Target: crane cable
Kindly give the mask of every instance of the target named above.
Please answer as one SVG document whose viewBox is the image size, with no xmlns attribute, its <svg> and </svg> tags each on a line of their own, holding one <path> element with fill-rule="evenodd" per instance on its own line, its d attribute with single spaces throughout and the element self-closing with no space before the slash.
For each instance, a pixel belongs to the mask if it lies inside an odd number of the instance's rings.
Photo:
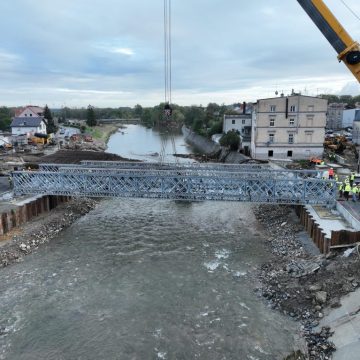
<svg viewBox="0 0 360 360">
<path fill-rule="evenodd" d="M 171 118 L 172 90 L 172 65 L 171 54 L 172 50 L 171 37 L 171 0 L 164 0 L 164 92 L 165 90 L 164 96 L 165 104 L 163 117 L 166 123 L 170 122 Z M 165 136 L 161 141 L 160 162 L 162 163 L 164 159 L 165 155 L 166 147 L 167 143 L 167 139 Z M 173 154 L 176 155 L 176 150 L 175 139 L 171 131 L 171 125 L 169 130 L 173 150 Z M 175 156 L 176 162 L 178 162 L 178 158 Z"/>
<path fill-rule="evenodd" d="M 360 18 L 358 14 L 347 4 L 346 4 L 344 0 L 340 0 L 347 9 L 360 21 Z"/>
<path fill-rule="evenodd" d="M 171 96 L 172 96 L 171 89 L 171 65 L 172 67 L 171 60 L 171 0 L 164 0 L 164 66 L 165 96 L 165 103 L 170 105 L 172 101 Z"/>
</svg>

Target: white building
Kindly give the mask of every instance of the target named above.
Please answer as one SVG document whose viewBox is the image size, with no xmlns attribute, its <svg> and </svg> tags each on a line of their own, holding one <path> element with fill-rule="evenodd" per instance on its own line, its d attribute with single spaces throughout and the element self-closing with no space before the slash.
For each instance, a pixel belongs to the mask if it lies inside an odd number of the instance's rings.
<svg viewBox="0 0 360 360">
<path fill-rule="evenodd" d="M 360 109 L 347 109 L 343 111 L 342 126 L 342 128 L 353 127 L 353 123 L 355 119 L 356 115 L 356 114 Z"/>
<path fill-rule="evenodd" d="M 239 115 L 224 115 L 223 126 L 223 133 L 226 133 L 232 130 L 238 131 L 240 136 L 241 142 L 240 148 L 243 149 L 246 154 L 250 152 L 251 138 L 251 126 L 252 118 L 251 114 L 241 114 Z"/>
<path fill-rule="evenodd" d="M 352 141 L 355 144 L 360 145 L 360 109 L 356 109 L 355 113 L 355 117 L 353 122 Z"/>
<path fill-rule="evenodd" d="M 18 118 L 25 117 L 43 117 L 44 115 L 44 109 L 38 106 L 35 106 L 29 105 L 24 108 L 16 110 L 15 115 L 15 117 L 20 117 Z"/>
<path fill-rule="evenodd" d="M 258 159 L 307 159 L 313 156 L 322 157 L 325 132 L 327 105 L 327 100 L 313 97 L 294 94 L 290 96 L 265 99 L 258 100 L 253 115 L 252 124 L 251 157 Z"/>
<path fill-rule="evenodd" d="M 11 124 L 12 135 L 18 136 L 19 135 L 34 135 L 35 133 L 39 133 L 46 134 L 46 125 L 43 117 L 14 117 Z"/>
<path fill-rule="evenodd" d="M 345 110 L 345 106 L 348 104 L 342 103 L 330 103 L 332 104 L 328 104 L 328 108 L 326 126 L 327 129 L 338 130 L 343 128 L 343 114 Z"/>
</svg>

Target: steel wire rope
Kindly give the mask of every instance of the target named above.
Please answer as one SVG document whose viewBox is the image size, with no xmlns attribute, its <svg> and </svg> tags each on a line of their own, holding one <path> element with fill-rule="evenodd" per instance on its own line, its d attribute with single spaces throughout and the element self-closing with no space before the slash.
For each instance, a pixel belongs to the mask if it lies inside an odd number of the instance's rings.
<svg viewBox="0 0 360 360">
<path fill-rule="evenodd" d="M 163 14 L 164 38 L 164 99 L 166 105 L 168 101 L 168 45 L 167 47 L 168 39 L 168 0 L 164 0 L 163 10 Z M 162 164 L 164 160 L 165 153 L 167 142 L 167 141 L 166 137 L 161 137 L 160 142 L 161 140 L 161 145 L 159 157 L 159 162 Z M 163 114 L 163 117 L 165 117 L 165 114 Z M 160 119 L 160 123 L 161 125 L 161 121 Z"/>
<path fill-rule="evenodd" d="M 164 109 L 164 116 L 163 114 L 165 124 L 168 126 L 169 133 L 176 164 L 178 164 L 178 159 L 176 155 L 176 144 L 174 135 L 172 131 L 171 117 L 172 91 L 172 52 L 171 29 L 171 0 L 164 0 L 164 93 L 165 107 L 167 104 L 170 108 L 167 113 Z M 164 162 L 165 155 L 167 143 L 167 136 L 161 139 L 161 149 L 159 159 L 161 164 Z"/>
<path fill-rule="evenodd" d="M 360 18 L 358 14 L 347 4 L 346 4 L 344 0 L 340 0 L 347 9 L 360 21 Z"/>
</svg>

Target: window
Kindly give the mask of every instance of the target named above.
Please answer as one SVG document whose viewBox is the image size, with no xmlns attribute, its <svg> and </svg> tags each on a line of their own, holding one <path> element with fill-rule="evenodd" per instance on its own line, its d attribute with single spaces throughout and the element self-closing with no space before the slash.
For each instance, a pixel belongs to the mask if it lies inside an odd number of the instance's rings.
<svg viewBox="0 0 360 360">
<path fill-rule="evenodd" d="M 288 137 L 288 142 L 289 144 L 293 144 L 294 142 L 294 134 L 289 134 Z"/>
<path fill-rule="evenodd" d="M 307 118 L 307 125 L 305 126 L 309 127 L 313 127 L 313 121 L 314 117 L 310 115 L 308 115 Z"/>
<path fill-rule="evenodd" d="M 273 157 L 273 150 L 269 150 L 268 153 L 268 157 Z"/>
<path fill-rule="evenodd" d="M 294 153 L 290 150 L 288 150 L 287 153 L 287 157 L 292 157 L 292 153 Z"/>
<path fill-rule="evenodd" d="M 235 124 L 235 119 L 233 119 L 232 122 L 232 124 Z"/>
<path fill-rule="evenodd" d="M 245 122 L 245 119 L 242 119 L 242 123 L 244 126 Z"/>
<path fill-rule="evenodd" d="M 276 110 L 276 105 L 270 105 L 270 112 L 275 112 Z"/>
<path fill-rule="evenodd" d="M 275 123 L 275 118 L 270 118 L 270 121 L 269 125 L 270 127 L 274 127 Z"/>
<path fill-rule="evenodd" d="M 291 105 L 290 108 L 290 112 L 296 112 L 296 106 L 295 105 Z"/>
<path fill-rule="evenodd" d="M 273 143 L 275 138 L 275 134 L 269 134 L 269 142 L 272 143 Z"/>
<path fill-rule="evenodd" d="M 306 133 L 306 142 L 308 143 L 312 143 L 312 133 L 308 132 L 310 133 Z"/>
<path fill-rule="evenodd" d="M 289 121 L 289 125 L 292 126 L 294 125 L 295 121 L 295 119 L 294 118 L 290 118 Z"/>
<path fill-rule="evenodd" d="M 32 114 L 30 112 L 30 117 L 32 117 Z"/>
<path fill-rule="evenodd" d="M 314 110 L 314 105 L 309 105 L 308 107 L 308 111 L 311 112 L 315 111 Z"/>
</svg>

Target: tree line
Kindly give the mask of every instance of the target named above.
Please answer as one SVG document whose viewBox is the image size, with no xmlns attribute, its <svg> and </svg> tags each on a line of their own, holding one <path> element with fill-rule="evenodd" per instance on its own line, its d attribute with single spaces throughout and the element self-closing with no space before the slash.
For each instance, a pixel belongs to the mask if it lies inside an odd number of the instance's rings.
<svg viewBox="0 0 360 360">
<path fill-rule="evenodd" d="M 99 119 L 110 119 L 121 118 L 125 119 L 140 118 L 142 123 L 148 127 L 159 127 L 168 125 L 164 119 L 164 102 L 152 107 L 143 107 L 138 104 L 133 107 L 103 108 L 94 107 L 90 105 L 86 108 L 74 108 L 64 107 L 60 109 L 54 109 L 50 110 L 47 105 L 45 108 L 45 118 L 47 122 L 48 131 L 54 131 L 54 118 L 56 117 L 60 123 L 65 123 L 70 119 L 86 120 L 89 127 L 96 125 Z M 184 124 L 200 135 L 210 137 L 214 134 L 222 132 L 223 115 L 239 114 L 233 110 L 238 104 L 227 105 L 214 103 L 210 103 L 206 106 L 183 106 L 172 104 L 171 126 L 180 127 Z M 345 95 L 322 94 L 320 97 L 328 100 L 329 103 L 346 103 L 348 108 L 354 108 L 356 103 L 360 103 L 360 95 L 355 96 Z M 11 119 L 15 114 L 16 108 L 10 108 L 4 106 L 0 108 L 0 130 L 5 131 L 10 130 Z"/>
<path fill-rule="evenodd" d="M 360 103 L 360 95 L 355 96 L 347 95 L 341 95 L 325 94 L 321 94 L 320 97 L 328 100 L 328 104 L 335 103 L 342 103 L 346 104 L 346 108 L 349 109 L 355 108 L 356 104 L 356 103 Z"/>
</svg>

